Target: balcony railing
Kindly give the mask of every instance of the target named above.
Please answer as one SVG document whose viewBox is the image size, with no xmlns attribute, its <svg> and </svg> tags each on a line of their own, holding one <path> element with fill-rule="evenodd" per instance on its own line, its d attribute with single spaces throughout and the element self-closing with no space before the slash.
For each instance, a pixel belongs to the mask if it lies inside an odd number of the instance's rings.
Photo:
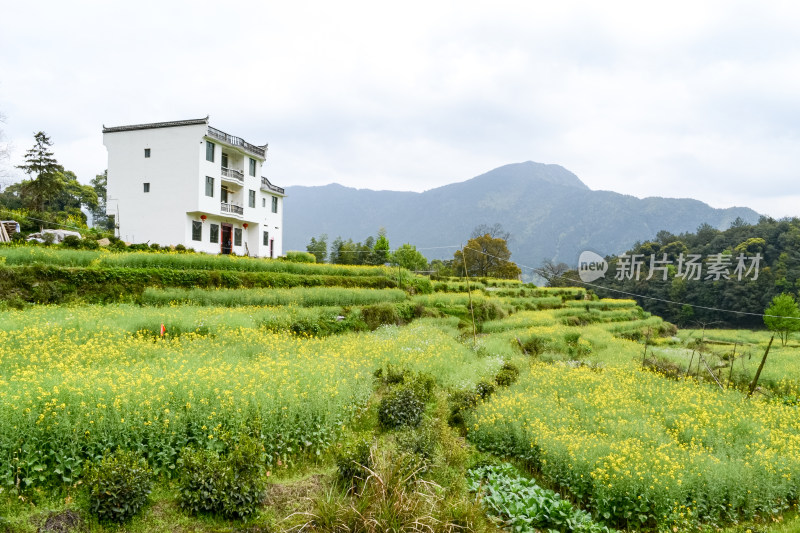
<svg viewBox="0 0 800 533">
<path fill-rule="evenodd" d="M 281 194 L 285 194 L 284 188 L 278 187 L 270 183 L 266 177 L 261 177 L 261 190 L 267 190 Z"/>
<path fill-rule="evenodd" d="M 244 210 L 242 206 L 237 205 L 229 203 L 221 202 L 221 212 L 224 213 L 242 216 Z"/>
<path fill-rule="evenodd" d="M 266 158 L 266 152 L 267 146 L 261 147 L 253 145 L 238 137 L 232 136 L 218 129 L 208 126 L 208 135 L 212 137 L 227 143 L 233 146 L 239 147 L 262 158 Z"/>
<path fill-rule="evenodd" d="M 221 172 L 222 176 L 232 179 L 239 182 L 243 184 L 244 182 L 244 173 L 241 171 L 224 167 L 221 167 Z"/>
</svg>

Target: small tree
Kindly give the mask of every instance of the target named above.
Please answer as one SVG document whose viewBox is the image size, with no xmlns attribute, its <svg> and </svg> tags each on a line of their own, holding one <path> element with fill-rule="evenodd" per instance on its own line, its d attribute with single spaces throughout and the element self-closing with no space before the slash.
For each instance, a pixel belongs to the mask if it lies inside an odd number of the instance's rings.
<svg viewBox="0 0 800 533">
<path fill-rule="evenodd" d="M 537 273 L 546 280 L 547 286 L 552 287 L 561 286 L 562 280 L 561 278 L 570 270 L 569 265 L 563 262 L 557 263 L 549 259 L 543 260 L 543 262 Z"/>
<path fill-rule="evenodd" d="M 389 261 L 390 251 L 390 247 L 389 242 L 386 236 L 386 229 L 381 227 L 378 233 L 378 237 L 373 246 L 374 264 L 379 265 L 385 264 Z"/>
<path fill-rule="evenodd" d="M 490 234 L 486 234 L 476 238 L 470 239 L 465 247 L 463 254 L 461 250 L 454 253 L 454 266 L 467 276 L 484 277 L 491 277 L 509 279 L 515 279 L 519 278 L 521 271 L 517 265 L 510 261 L 511 254 L 507 247 L 506 239 L 492 238 Z M 466 272 L 464 272 L 464 258 L 466 254 Z"/>
<path fill-rule="evenodd" d="M 313 236 L 307 246 L 307 251 L 315 256 L 317 263 L 324 263 L 328 257 L 327 240 L 328 238 L 327 234 L 322 234 L 317 240 Z"/>
<path fill-rule="evenodd" d="M 392 263 L 396 264 L 411 271 L 425 270 L 428 265 L 427 259 L 418 251 L 415 246 L 408 244 L 403 244 L 391 256 Z"/>
<path fill-rule="evenodd" d="M 781 340 L 783 346 L 786 346 L 789 336 L 793 332 L 800 331 L 800 310 L 795 300 L 791 294 L 783 293 L 774 297 L 770 305 L 765 311 L 764 322 L 768 329 L 776 332 Z"/>
<path fill-rule="evenodd" d="M 97 203 L 96 207 L 90 209 L 92 214 L 93 226 L 105 229 L 113 229 L 113 225 L 110 225 L 109 218 L 106 212 L 107 210 L 107 169 L 102 174 L 98 174 L 90 183 L 97 197 Z"/>
</svg>

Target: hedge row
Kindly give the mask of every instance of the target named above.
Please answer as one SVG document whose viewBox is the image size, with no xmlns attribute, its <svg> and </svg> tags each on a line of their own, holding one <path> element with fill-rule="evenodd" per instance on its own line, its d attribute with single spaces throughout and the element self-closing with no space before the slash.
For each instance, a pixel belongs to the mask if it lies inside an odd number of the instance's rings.
<svg viewBox="0 0 800 533">
<path fill-rule="evenodd" d="M 0 267 L 0 299 L 12 304 L 26 302 L 56 304 L 77 300 L 93 303 L 138 300 L 146 287 L 215 288 L 322 287 L 396 288 L 397 284 L 395 280 L 382 276 L 349 276 L 294 274 L 278 272 L 252 272 L 213 270 L 187 270 L 156 268 L 143 268 L 65 267 L 38 264 L 12 267 Z"/>
</svg>

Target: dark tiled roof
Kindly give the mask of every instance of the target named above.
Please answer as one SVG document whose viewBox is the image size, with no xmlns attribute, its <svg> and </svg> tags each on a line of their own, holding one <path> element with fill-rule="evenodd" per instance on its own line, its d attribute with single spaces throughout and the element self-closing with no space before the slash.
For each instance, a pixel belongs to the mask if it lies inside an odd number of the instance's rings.
<svg viewBox="0 0 800 533">
<path fill-rule="evenodd" d="M 196 119 L 176 121 L 155 123 L 109 127 L 103 126 L 103 133 L 119 132 L 124 131 L 129 131 L 147 129 L 174 127 L 194 125 L 208 125 L 208 117 L 201 119 Z"/>
</svg>

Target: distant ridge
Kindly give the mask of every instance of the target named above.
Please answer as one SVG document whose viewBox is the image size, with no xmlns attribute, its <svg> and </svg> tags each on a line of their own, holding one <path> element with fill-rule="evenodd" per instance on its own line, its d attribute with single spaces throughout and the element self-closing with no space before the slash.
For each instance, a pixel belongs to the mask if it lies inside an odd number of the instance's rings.
<svg viewBox="0 0 800 533">
<path fill-rule="evenodd" d="M 724 230 L 738 217 L 749 223 L 756 223 L 760 214 L 746 207 L 715 209 L 698 200 L 651 197 L 642 199 L 614 192 L 590 190 L 576 175 L 559 165 L 528 162 L 505 165 L 463 182 L 438 187 L 421 193 L 356 189 L 336 184 L 321 186 L 292 186 L 286 188 L 287 198 L 284 219 L 284 250 L 304 250 L 311 237 L 327 233 L 331 241 L 338 236 L 360 242 L 383 226 L 393 247 L 406 242 L 425 248 L 465 243 L 474 227 L 480 224 L 501 223 L 512 236 L 509 246 L 513 261 L 537 268 L 545 258 L 575 264 L 581 251 L 591 249 L 603 254 L 617 254 L 631 248 L 634 243 L 652 238 L 660 229 L 676 233 L 695 230 L 703 222 Z M 427 258 L 452 258 L 453 250 L 423 250 Z"/>
</svg>

